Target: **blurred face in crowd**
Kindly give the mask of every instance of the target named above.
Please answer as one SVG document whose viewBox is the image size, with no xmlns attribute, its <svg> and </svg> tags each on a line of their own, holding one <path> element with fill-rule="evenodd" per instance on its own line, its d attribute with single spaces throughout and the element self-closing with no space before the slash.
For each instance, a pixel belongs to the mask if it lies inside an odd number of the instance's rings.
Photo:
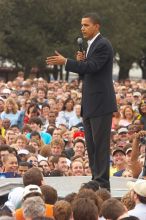
<svg viewBox="0 0 146 220">
<path fill-rule="evenodd" d="M 40 99 L 44 99 L 45 97 L 45 92 L 41 90 L 39 90 L 38 93 L 38 98 Z"/>
<path fill-rule="evenodd" d="M 126 108 L 124 114 L 126 119 L 132 119 L 133 117 L 133 112 L 131 108 Z"/>
<path fill-rule="evenodd" d="M 74 161 L 73 160 L 71 167 L 72 167 L 71 172 L 72 170 L 72 176 L 83 176 L 84 175 L 84 171 L 82 162 L 80 161 L 76 161 L 78 160 Z"/>
<path fill-rule="evenodd" d="M 131 163 L 131 158 L 132 150 L 129 150 L 126 154 L 126 163 L 130 165 Z"/>
<path fill-rule="evenodd" d="M 5 173 L 6 172 L 17 172 L 18 168 L 18 162 L 16 156 L 12 155 L 9 155 L 7 160 L 4 162 L 3 160 L 3 165 Z"/>
<path fill-rule="evenodd" d="M 76 144 L 75 142 L 74 149 L 75 155 L 84 156 L 85 147 L 83 143 L 81 142 L 77 142 Z"/>
<path fill-rule="evenodd" d="M 24 149 L 26 145 L 25 141 L 20 138 L 19 140 L 18 138 L 16 143 L 18 148 L 20 149 Z"/>
<path fill-rule="evenodd" d="M 43 107 L 42 110 L 42 115 L 47 116 L 49 115 L 50 109 L 50 108 L 46 106 L 47 107 Z"/>
<path fill-rule="evenodd" d="M 61 130 L 59 129 L 54 129 L 52 137 L 53 139 L 56 138 L 61 138 Z"/>
<path fill-rule="evenodd" d="M 74 109 L 77 116 L 79 117 L 81 113 L 81 105 L 75 105 Z"/>
<path fill-rule="evenodd" d="M 44 160 L 43 160 L 39 162 L 39 167 L 41 167 L 42 168 L 44 173 L 47 173 L 51 170 L 50 169 L 48 162 Z"/>
<path fill-rule="evenodd" d="M 28 162 L 34 167 L 38 167 L 38 160 L 35 156 L 31 156 L 27 159 L 27 163 Z"/>
<path fill-rule="evenodd" d="M 10 126 L 10 120 L 8 119 L 4 119 L 2 123 L 4 128 L 7 130 Z"/>
<path fill-rule="evenodd" d="M 58 169 L 63 172 L 66 173 L 68 171 L 67 160 L 65 157 L 60 157 L 58 163 Z"/>
<path fill-rule="evenodd" d="M 9 155 L 9 151 L 7 150 L 4 150 L 0 151 L 0 157 L 1 161 L 3 161 L 3 157 L 6 155 Z"/>
<path fill-rule="evenodd" d="M 4 103 L 1 99 L 0 101 L 0 112 L 3 112 L 4 110 Z"/>
<path fill-rule="evenodd" d="M 54 145 L 51 147 L 51 151 L 52 155 L 57 156 L 61 155 L 62 151 L 62 147 L 59 145 Z"/>
<path fill-rule="evenodd" d="M 18 174 L 23 177 L 26 171 L 29 169 L 28 166 L 21 166 L 21 164 L 18 168 Z"/>
<path fill-rule="evenodd" d="M 15 143 L 16 134 L 11 130 L 9 130 L 8 132 L 7 130 L 6 136 L 6 140 L 7 144 L 9 144 L 10 145 Z"/>
<path fill-rule="evenodd" d="M 92 176 L 90 167 L 89 166 L 89 162 L 87 161 L 84 165 L 84 172 L 86 176 Z"/>
<path fill-rule="evenodd" d="M 124 154 L 120 151 L 119 151 L 115 152 L 115 154 L 113 156 L 113 161 L 115 165 L 121 165 L 125 163 L 126 162 L 126 158 Z"/>
</svg>

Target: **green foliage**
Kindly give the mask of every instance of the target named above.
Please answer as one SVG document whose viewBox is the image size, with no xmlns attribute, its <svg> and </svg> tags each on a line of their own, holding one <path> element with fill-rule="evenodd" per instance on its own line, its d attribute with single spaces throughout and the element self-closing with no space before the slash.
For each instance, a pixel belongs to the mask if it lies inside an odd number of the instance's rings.
<svg viewBox="0 0 146 220">
<path fill-rule="evenodd" d="M 66 56 L 73 57 L 77 47 L 75 40 L 80 34 L 80 21 L 83 14 L 92 11 L 96 11 L 100 14 L 102 23 L 101 29 L 101 33 L 109 38 L 113 45 L 115 53 L 118 52 L 120 55 L 120 63 L 121 69 L 120 78 L 126 78 L 128 69 L 133 61 L 137 61 L 143 54 L 143 52 L 146 48 L 146 43 L 145 39 L 146 35 L 146 18 L 145 14 L 146 4 L 145 0 L 101 0 L 103 1 L 95 0 L 19 0 L 0 0 L 0 56 L 4 58 L 8 58 L 12 60 L 17 64 L 21 64 L 24 68 L 27 66 L 41 66 L 45 65 L 45 60 L 48 55 L 53 54 L 55 49 L 61 52 Z"/>
</svg>

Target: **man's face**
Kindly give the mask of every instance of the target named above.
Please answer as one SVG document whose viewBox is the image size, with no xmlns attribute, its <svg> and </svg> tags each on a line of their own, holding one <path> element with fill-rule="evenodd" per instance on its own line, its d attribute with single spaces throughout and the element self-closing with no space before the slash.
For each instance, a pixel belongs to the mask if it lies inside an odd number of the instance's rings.
<svg viewBox="0 0 146 220">
<path fill-rule="evenodd" d="M 83 176 L 84 174 L 83 164 L 79 161 L 74 161 L 72 164 L 72 175 L 75 176 Z"/>
<path fill-rule="evenodd" d="M 60 171 L 67 172 L 68 170 L 67 161 L 65 157 L 60 157 L 58 163 L 58 168 Z"/>
<path fill-rule="evenodd" d="M 4 119 L 3 122 L 3 126 L 6 130 L 7 129 L 10 127 L 10 120 L 8 119 Z"/>
<path fill-rule="evenodd" d="M 113 159 L 115 165 L 119 165 L 125 163 L 126 162 L 126 158 L 124 154 L 122 152 L 118 151 L 114 154 Z"/>
<path fill-rule="evenodd" d="M 99 31 L 99 25 L 97 24 L 93 24 L 92 20 L 89 18 L 82 18 L 81 23 L 81 30 L 84 38 L 88 40 L 92 39 Z"/>
<path fill-rule="evenodd" d="M 55 145 L 51 147 L 51 149 L 52 155 L 57 156 L 61 155 L 62 149 L 63 148 L 59 145 Z"/>
<path fill-rule="evenodd" d="M 23 177 L 26 171 L 29 169 L 28 166 L 19 166 L 18 169 L 18 174 Z"/>
<path fill-rule="evenodd" d="M 18 168 L 18 162 L 16 157 L 14 156 L 9 156 L 8 160 L 3 164 L 4 168 L 4 171 L 7 172 L 17 172 Z"/>
<path fill-rule="evenodd" d="M 77 142 L 74 147 L 75 155 L 78 155 L 83 156 L 85 149 L 84 144 L 81 142 Z"/>
<path fill-rule="evenodd" d="M 32 131 L 36 131 L 40 128 L 39 127 L 36 123 L 32 122 L 30 125 L 30 126 L 32 130 Z"/>
<path fill-rule="evenodd" d="M 8 150 L 4 150 L 0 152 L 0 157 L 2 162 L 3 161 L 3 157 L 6 155 L 9 155 L 9 151 Z"/>
</svg>

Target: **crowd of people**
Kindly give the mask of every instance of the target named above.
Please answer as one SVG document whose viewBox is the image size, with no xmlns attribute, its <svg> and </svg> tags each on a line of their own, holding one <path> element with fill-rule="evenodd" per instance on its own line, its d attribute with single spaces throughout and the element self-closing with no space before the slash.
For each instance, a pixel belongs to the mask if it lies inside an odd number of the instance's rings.
<svg viewBox="0 0 146 220">
<path fill-rule="evenodd" d="M 24 80 L 24 72 L 18 72 L 18 75 L 14 81 L 3 82 L 5 81 L 0 79 L 0 178 L 17 178 L 30 179 L 29 172 L 34 169 L 41 173 L 42 178 L 39 184 L 35 182 L 35 178 L 28 184 L 24 184 L 25 188 L 15 190 L 20 190 L 19 196 L 22 203 L 21 214 L 23 209 L 24 218 L 27 219 L 34 219 L 29 217 L 29 207 L 39 210 L 42 216 L 50 217 L 54 216 L 57 219 L 70 219 L 73 213 L 74 219 L 85 219 L 91 213 L 90 219 L 97 219 L 97 216 L 107 219 L 119 219 L 120 216 L 128 216 L 123 204 L 124 199 L 120 202 L 111 198 L 105 199 L 99 194 L 94 200 L 95 192 L 91 200 L 89 195 L 93 194 L 87 190 L 81 191 L 77 194 L 70 195 L 69 200 L 57 201 L 57 192 L 53 191 L 56 196 L 56 200 L 52 203 L 45 201 L 42 186 L 43 177 L 58 176 L 91 176 L 85 138 L 84 129 L 81 113 L 81 100 L 82 82 L 78 80 L 74 80 L 69 83 L 64 81 L 52 81 L 48 82 L 42 78 L 37 78 Z M 142 179 L 146 179 L 146 162 L 145 158 L 146 152 L 146 81 L 133 81 L 128 79 L 122 82 L 114 82 L 114 85 L 118 107 L 118 111 L 113 113 L 112 122 L 110 152 L 111 150 L 110 165 L 110 176 L 125 177 L 132 177 Z M 113 209 L 107 214 L 107 206 L 116 207 L 116 204 L 119 209 L 116 216 L 110 216 L 114 213 Z M 35 193 L 35 197 L 39 194 L 38 198 L 30 198 L 25 202 L 25 196 L 31 192 L 29 185 Z M 146 184 L 144 180 L 139 184 L 144 184 L 145 189 L 140 196 L 144 197 L 144 204 L 146 204 Z M 133 190 L 134 194 L 133 196 L 135 204 L 137 200 L 141 201 L 138 192 Z M 33 206 L 34 200 L 40 204 L 40 210 Z M 101 194 L 108 193 L 96 186 L 97 195 L 101 189 Z M 13 208 L 7 207 L 13 212 L 18 208 L 13 203 Z M 93 184 L 97 181 L 94 181 L 90 186 L 93 192 Z M 87 204 L 90 211 L 83 208 Z M 127 208 L 127 211 L 134 207 L 134 205 Z M 50 215 L 44 214 L 46 209 Z M 85 212 L 80 215 L 80 209 Z M 45 193 L 50 190 L 50 189 L 44 189 Z M 18 194 L 15 192 L 11 199 Z M 104 203 L 101 207 L 103 200 L 108 200 Z M 17 219 L 23 219 L 20 215 Z M 45 205 L 50 204 L 49 208 Z"/>
</svg>

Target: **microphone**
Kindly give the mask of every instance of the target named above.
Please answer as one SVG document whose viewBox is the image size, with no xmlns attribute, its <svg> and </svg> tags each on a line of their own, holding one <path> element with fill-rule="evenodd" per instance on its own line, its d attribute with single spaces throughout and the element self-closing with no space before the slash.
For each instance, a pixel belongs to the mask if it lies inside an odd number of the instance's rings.
<svg viewBox="0 0 146 220">
<path fill-rule="evenodd" d="M 80 37 L 77 38 L 77 43 L 79 47 L 79 51 L 82 52 L 84 52 L 83 41 L 84 40 Z"/>
</svg>

